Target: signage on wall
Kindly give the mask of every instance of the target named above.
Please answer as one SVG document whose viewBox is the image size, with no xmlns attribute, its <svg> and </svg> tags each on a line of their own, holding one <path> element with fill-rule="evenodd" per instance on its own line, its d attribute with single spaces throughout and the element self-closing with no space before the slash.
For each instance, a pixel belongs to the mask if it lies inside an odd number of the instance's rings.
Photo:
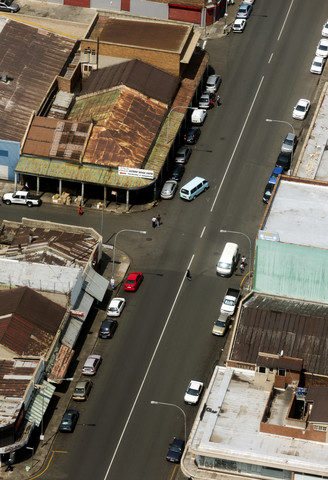
<svg viewBox="0 0 328 480">
<path fill-rule="evenodd" d="M 121 175 L 137 177 L 142 178 L 153 179 L 154 177 L 154 172 L 151 170 L 147 170 L 134 168 L 124 167 L 118 167 L 118 174 Z"/>
</svg>

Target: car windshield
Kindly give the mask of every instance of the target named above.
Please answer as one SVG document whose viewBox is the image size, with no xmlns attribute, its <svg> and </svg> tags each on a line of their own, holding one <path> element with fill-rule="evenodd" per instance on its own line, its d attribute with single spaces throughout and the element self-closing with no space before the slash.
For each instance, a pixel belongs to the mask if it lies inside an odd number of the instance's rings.
<svg viewBox="0 0 328 480">
<path fill-rule="evenodd" d="M 285 142 L 283 142 L 287 145 L 293 146 L 292 145 L 292 140 L 290 139 L 285 139 Z"/>
<path fill-rule="evenodd" d="M 299 111 L 304 112 L 305 110 L 305 106 L 301 105 L 298 105 L 296 109 Z"/>
<path fill-rule="evenodd" d="M 76 387 L 75 389 L 75 393 L 78 394 L 84 394 L 84 390 L 86 390 L 82 387 Z"/>
<path fill-rule="evenodd" d="M 224 262 L 219 262 L 219 267 L 223 269 L 229 269 L 231 266 L 231 264 Z"/>
<path fill-rule="evenodd" d="M 198 391 L 192 388 L 188 388 L 187 394 L 195 396 L 198 394 Z"/>
<path fill-rule="evenodd" d="M 4 0 L 4 2 L 2 2 L 8 6 L 10 6 L 13 2 L 13 0 Z"/>
<path fill-rule="evenodd" d="M 218 320 L 215 325 L 219 327 L 225 327 L 226 324 L 224 324 L 226 323 Z"/>
<path fill-rule="evenodd" d="M 265 192 L 266 197 L 267 196 L 271 196 L 272 190 L 271 189 L 267 189 Z"/>
<path fill-rule="evenodd" d="M 182 153 L 177 153 L 176 158 L 184 158 L 185 157 L 185 153 L 184 152 Z"/>
<path fill-rule="evenodd" d="M 321 66 L 321 62 L 317 61 L 316 61 L 312 63 L 314 64 L 312 65 L 319 67 Z"/>
<path fill-rule="evenodd" d="M 234 306 L 234 301 L 229 299 L 226 299 L 224 302 L 225 305 Z"/>
<path fill-rule="evenodd" d="M 92 367 L 90 366 L 84 366 L 84 371 L 88 371 L 92 370 Z"/>
<path fill-rule="evenodd" d="M 173 445 L 170 449 L 171 452 L 179 453 L 181 452 L 181 448 L 180 448 L 177 446 Z"/>
<path fill-rule="evenodd" d="M 110 307 L 109 310 L 110 311 L 112 312 L 117 311 L 117 307 Z"/>
<path fill-rule="evenodd" d="M 66 419 L 62 421 L 62 424 L 63 426 L 70 425 L 71 422 L 69 418 L 68 420 Z"/>
<path fill-rule="evenodd" d="M 136 281 L 132 279 L 128 279 L 126 283 L 129 284 L 134 284 L 135 282 Z"/>
</svg>

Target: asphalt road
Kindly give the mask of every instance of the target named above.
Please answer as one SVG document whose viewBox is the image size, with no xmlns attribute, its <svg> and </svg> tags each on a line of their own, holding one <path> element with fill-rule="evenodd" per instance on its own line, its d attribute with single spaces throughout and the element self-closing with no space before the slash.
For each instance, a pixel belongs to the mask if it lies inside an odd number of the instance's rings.
<svg viewBox="0 0 328 480">
<path fill-rule="evenodd" d="M 289 129 L 287 125 L 264 122 L 266 118 L 285 120 L 293 124 L 298 134 L 309 124 L 315 105 L 311 107 L 310 115 L 305 122 L 292 121 L 292 107 L 300 97 L 314 99 L 318 78 L 309 72 L 316 45 L 319 39 L 322 25 L 328 16 L 326 0 L 274 0 L 258 0 L 244 34 L 232 34 L 222 39 L 207 42 L 213 68 L 224 77 L 220 92 L 222 104 L 211 111 L 185 173 L 184 183 L 197 174 L 210 180 L 210 189 L 190 204 L 183 202 L 177 197 L 171 201 L 163 202 L 153 211 L 118 217 L 105 215 L 104 240 L 109 242 L 114 233 L 124 228 L 146 230 L 148 235 L 128 234 L 119 236 L 119 247 L 127 252 L 132 259 L 132 269 L 144 271 L 145 279 L 138 293 L 126 295 L 127 306 L 114 339 L 109 341 L 98 341 L 95 351 L 103 355 L 104 361 L 94 381 L 94 388 L 87 402 L 78 406 L 81 412 L 80 422 L 73 435 L 58 434 L 53 450 L 68 452 L 54 459 L 43 477 L 52 479 L 147 480 L 176 478 L 180 473 L 164 460 L 168 444 L 172 436 L 184 436 L 184 420 L 177 408 L 149 404 L 151 400 L 176 404 L 186 411 L 188 434 L 198 408 L 183 405 L 184 390 L 191 378 L 202 380 L 207 387 L 215 362 L 219 359 L 225 340 L 210 334 L 225 288 L 239 285 L 241 277 L 236 275 L 230 280 L 218 278 L 215 273 L 215 265 L 225 242 L 231 240 L 239 243 L 241 252 L 249 259 L 249 244 L 244 236 L 218 233 L 220 228 L 244 232 L 253 242 L 263 214 L 262 193 L 280 149 L 281 142 Z M 50 206 L 25 212 L 21 209 L 22 215 L 90 226 L 100 229 L 101 213 L 87 211 L 83 217 L 61 207 Z M 154 211 L 161 214 L 163 222 L 161 228 L 151 229 L 151 218 Z M 3 207 L 0 213 L 5 218 L 14 218 L 14 207 Z M 191 283 L 183 279 L 188 266 L 193 274 Z"/>
</svg>

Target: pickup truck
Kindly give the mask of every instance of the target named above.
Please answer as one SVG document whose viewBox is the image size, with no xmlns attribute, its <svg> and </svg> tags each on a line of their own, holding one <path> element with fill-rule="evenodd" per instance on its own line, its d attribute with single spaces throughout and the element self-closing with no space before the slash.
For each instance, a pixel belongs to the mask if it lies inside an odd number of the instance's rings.
<svg viewBox="0 0 328 480">
<path fill-rule="evenodd" d="M 240 297 L 240 291 L 236 289 L 230 288 L 228 288 L 223 299 L 220 310 L 220 313 L 231 315 L 233 315 Z"/>
<path fill-rule="evenodd" d="M 14 204 L 18 204 L 27 205 L 28 207 L 39 206 L 41 205 L 41 198 L 35 195 L 31 195 L 28 191 L 24 191 L 19 191 L 12 193 L 5 193 L 2 197 L 2 201 L 7 205 Z"/>
</svg>

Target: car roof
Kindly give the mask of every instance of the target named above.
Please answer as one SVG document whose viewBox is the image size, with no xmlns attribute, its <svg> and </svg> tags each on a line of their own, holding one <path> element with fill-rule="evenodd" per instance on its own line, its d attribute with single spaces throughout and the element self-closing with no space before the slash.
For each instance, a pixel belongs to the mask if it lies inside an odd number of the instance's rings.
<svg viewBox="0 0 328 480">
<path fill-rule="evenodd" d="M 93 355 L 89 355 L 84 364 L 84 366 L 91 365 L 93 364 L 95 360 L 100 360 L 101 356 L 96 354 L 91 354 Z"/>
<path fill-rule="evenodd" d="M 132 272 L 128 275 L 128 279 L 136 279 L 138 275 L 141 275 L 141 272 Z"/>
<path fill-rule="evenodd" d="M 189 384 L 189 387 L 192 388 L 196 389 L 203 384 L 202 383 L 202 382 L 197 381 L 193 380 L 191 380 Z"/>
<path fill-rule="evenodd" d="M 83 381 L 78 381 L 75 388 L 83 388 L 90 382 L 87 380 L 81 380 Z"/>
<path fill-rule="evenodd" d="M 116 297 L 112 299 L 110 303 L 110 306 L 117 305 L 121 302 L 126 300 L 124 298 Z"/>
</svg>

